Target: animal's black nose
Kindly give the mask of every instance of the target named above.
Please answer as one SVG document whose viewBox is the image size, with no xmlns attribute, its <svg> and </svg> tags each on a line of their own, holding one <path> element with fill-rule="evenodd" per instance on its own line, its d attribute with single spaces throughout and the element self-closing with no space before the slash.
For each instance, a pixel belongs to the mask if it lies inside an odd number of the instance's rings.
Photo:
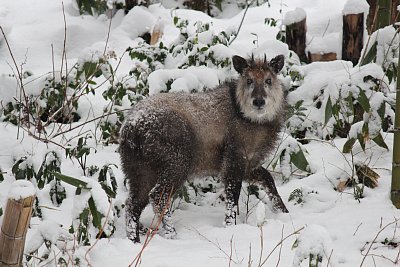
<svg viewBox="0 0 400 267">
<path fill-rule="evenodd" d="M 253 105 L 259 108 L 260 108 L 265 105 L 265 100 L 261 98 L 259 99 L 254 99 L 253 101 Z"/>
</svg>

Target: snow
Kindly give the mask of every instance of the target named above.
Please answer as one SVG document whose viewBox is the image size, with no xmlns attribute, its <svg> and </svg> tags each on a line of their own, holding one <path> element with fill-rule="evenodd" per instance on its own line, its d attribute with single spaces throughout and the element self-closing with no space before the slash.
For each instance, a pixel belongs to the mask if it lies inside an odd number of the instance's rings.
<svg viewBox="0 0 400 267">
<path fill-rule="evenodd" d="M 348 0 L 344 6 L 343 10 L 343 14 L 345 15 L 354 14 L 365 13 L 363 14 L 367 15 L 369 11 L 369 5 L 367 1 L 365 0 Z"/>
<path fill-rule="evenodd" d="M 58 242 L 66 239 L 71 236 L 66 230 L 61 227 L 63 226 L 51 220 L 47 220 L 40 222 L 40 226 L 35 229 L 30 238 L 27 242 L 25 248 L 24 253 L 31 253 L 35 251 L 40 248 L 40 247 L 45 241 L 49 241 L 54 244 L 58 244 Z"/>
<path fill-rule="evenodd" d="M 293 262 L 293 267 L 299 266 L 303 260 L 308 258 L 311 254 L 315 256 L 323 256 L 330 255 L 332 251 L 332 241 L 328 231 L 323 227 L 319 225 L 311 224 L 306 227 L 304 231 L 302 231 L 298 238 L 297 243 L 295 250 L 296 250 Z M 329 263 L 333 265 L 333 260 Z"/>
<path fill-rule="evenodd" d="M 33 184 L 31 182 L 24 180 L 18 180 L 14 182 L 13 182 L 8 192 L 8 198 L 11 199 L 16 200 L 20 200 L 35 195 L 36 191 Z"/>
<path fill-rule="evenodd" d="M 152 95 L 158 93 L 162 91 L 167 91 L 166 84 L 168 80 L 172 79 L 174 80 L 171 85 L 171 92 L 186 91 L 184 92 L 199 91 L 203 91 L 204 88 L 213 88 L 217 86 L 226 79 L 226 76 L 222 70 L 217 70 L 205 67 L 204 65 L 199 67 L 190 67 L 186 69 L 160 69 L 153 72 L 149 75 L 149 94 Z"/>
<path fill-rule="evenodd" d="M 282 23 L 285 25 L 290 25 L 301 21 L 306 18 L 306 13 L 304 9 L 297 7 L 295 10 L 287 12 L 285 15 Z"/>
<path fill-rule="evenodd" d="M 316 131 L 305 136 L 310 142 L 301 146 L 310 165 L 310 175 L 296 172 L 288 163 L 290 156 L 286 153 L 275 173 L 277 188 L 290 213 L 286 214 L 274 213 L 269 204 L 263 202 L 266 193 L 259 191 L 259 198 L 247 194 L 248 184 L 244 183 L 239 202 L 238 224 L 227 227 L 222 226 L 225 209 L 223 185 L 210 178 L 193 182 L 206 187 L 208 183 L 218 185 L 209 192 L 196 192 L 188 185 L 191 202 L 175 200 L 172 219 L 177 231 L 177 239 L 169 240 L 156 234 L 142 254 L 141 266 L 249 266 L 257 266 L 260 257 L 264 260 L 272 253 L 263 266 L 306 266 L 310 253 L 323 255 L 323 266 L 328 266 L 327 259 L 331 255 L 329 266 L 351 267 L 360 265 L 367 253 L 363 266 L 392 266 L 399 249 L 383 243 L 388 240 L 397 244 L 400 240 L 396 218 L 400 218 L 400 213 L 390 202 L 391 171 L 393 134 L 381 131 L 377 111 L 383 100 L 394 101 L 395 85 L 388 80 L 381 66 L 397 62 L 399 42 L 393 27 L 384 28 L 371 35 L 368 47 L 378 42 L 376 63 L 360 66 L 341 60 L 300 65 L 285 44 L 274 39 L 282 24 L 289 24 L 307 17 L 307 50 L 313 53 L 341 52 L 342 14 L 366 12 L 368 7 L 365 1 L 293 0 L 289 1 L 271 0 L 261 6 L 249 8 L 238 37 L 229 47 L 219 45 L 209 48 L 220 60 L 236 54 L 243 56 L 266 54 L 268 60 L 282 53 L 286 60 L 285 68 L 298 72 L 301 77 L 296 90 L 289 92 L 288 101 L 292 105 L 301 100 L 306 108 L 307 120 L 291 117 L 287 124 L 304 129 L 316 127 Z M 78 137 L 91 133 L 97 137 L 87 141 L 93 152 L 87 158 L 86 166 L 111 164 L 118 183 L 116 199 L 110 199 L 97 181 L 98 172 L 91 177 L 84 174 L 77 161 L 65 157 L 65 150 L 52 143 L 40 143 L 24 131 L 8 122 L 0 121 L 0 167 L 5 179 L 0 182 L 0 204 L 4 213 L 7 197 L 17 199 L 36 194 L 39 201 L 43 218 L 33 217 L 27 235 L 25 253 L 39 250 L 34 256 L 41 257 L 49 251 L 58 257 L 64 253 L 72 259 L 78 259 L 81 266 L 128 266 L 142 249 L 143 244 L 134 244 L 126 238 L 124 204 L 127 194 L 116 144 L 105 146 L 99 141 L 99 130 L 95 123 L 89 122 L 82 127 L 54 138 L 55 143 L 76 145 Z M 236 32 L 244 13 L 233 3 L 214 19 L 203 13 L 184 9 L 182 2 L 168 1 L 145 8 L 138 6 L 125 15 L 123 10 L 117 11 L 111 22 L 111 29 L 108 43 L 107 38 L 110 22 L 105 15 L 95 16 L 79 15 L 75 0 L 64 0 L 67 29 L 66 54 L 68 67 L 86 60 L 101 59 L 106 48 L 116 73 L 114 84 L 120 81 L 135 87 L 136 80 L 127 74 L 136 64 L 125 51 L 129 47 L 136 47 L 140 41 L 138 37 L 158 25 L 163 30 L 162 43 L 169 45 L 178 39 L 179 31 L 173 24 L 173 16 L 189 20 L 188 33 L 194 33 L 198 20 L 211 23 L 210 30 L 199 35 L 199 42 L 209 42 L 211 33 Z M 57 81 L 61 80 L 61 58 L 63 53 L 64 25 L 61 1 L 21 1 L 0 1 L 0 24 L 4 30 L 18 66 L 34 74 L 24 80 L 27 93 L 37 94 L 42 89 L 46 77 L 55 77 Z M 372 133 L 381 133 L 390 151 L 368 142 L 364 152 L 356 142 L 353 155 L 340 153 L 347 138 L 337 138 L 329 141 L 320 139 L 332 133 L 333 117 L 323 126 L 328 95 L 333 102 L 339 98 L 339 87 L 344 95 L 352 94 L 358 97 L 359 87 L 368 88 L 371 82 L 363 80 L 368 75 L 381 82 L 380 92 L 367 93 L 372 112 L 364 116 Z M 167 58 L 165 66 L 149 74 L 149 90 L 151 95 L 166 90 L 166 82 L 171 79 L 171 91 L 203 91 L 237 75 L 232 71 L 206 66 L 177 69 L 180 58 Z M 55 156 L 48 151 L 54 151 L 60 160 L 61 172 L 88 183 L 88 189 L 82 189 L 78 196 L 74 186 L 61 182 L 66 190 L 66 198 L 59 207 L 55 206 L 49 196 L 50 182 L 42 189 L 35 188 L 35 176 L 31 181 L 15 180 L 12 170 L 15 160 L 27 155 L 28 160 L 20 165 L 20 169 L 29 165 L 37 172 L 43 161 L 50 162 Z M 68 234 L 69 226 L 78 226 L 80 213 L 86 209 L 90 198 L 94 201 L 107 234 L 113 234 L 95 243 L 98 229 L 89 222 L 91 247 L 78 242 L 75 234 Z M 340 181 L 345 181 L 352 175 L 354 162 L 368 163 L 380 176 L 378 188 L 364 188 L 364 199 L 354 199 L 354 188 L 346 187 L 342 193 L 335 190 Z M 21 95 L 12 68 L 14 63 L 0 34 L 0 107 Z M 86 95 L 80 99 L 78 110 L 83 119 L 70 125 L 75 126 L 101 115 L 110 103 L 101 96 L 111 83 L 103 76 L 94 79 L 98 86 L 95 94 Z M 299 151 L 298 141 L 282 133 L 282 141 L 274 154 Z M 149 227 L 154 216 L 152 209 L 147 207 L 141 217 L 142 226 Z M 287 199 L 296 188 L 303 192 L 303 203 L 297 204 Z M 57 124 L 47 127 L 41 138 L 61 128 L 65 130 L 70 126 Z M 361 132 L 363 121 L 351 126 L 349 137 L 355 137 Z M 267 17 L 276 19 L 279 27 L 270 27 L 263 22 Z M 288 89 L 293 81 L 282 73 L 280 77 Z M 134 124 L 144 115 L 138 112 L 128 123 Z M 131 104 L 125 96 L 119 109 L 128 108 Z M 314 98 L 321 98 L 321 109 L 312 106 Z M 52 255 L 48 261 L 31 265 L 55 265 Z M 395 116 L 390 104 L 386 103 L 386 113 Z M 49 249 L 43 243 L 48 241 L 52 243 Z M 44 106 L 44 100 L 40 100 L 37 105 Z"/>
<path fill-rule="evenodd" d="M 317 54 L 319 53 L 323 54 L 332 52 L 337 54 L 338 55 L 339 55 L 339 51 L 337 51 L 339 46 L 340 40 L 340 34 L 338 33 L 333 33 L 329 34 L 325 35 L 327 36 L 320 37 L 316 36 L 312 38 L 311 42 L 307 45 L 306 52 L 309 52 L 313 54 Z"/>
</svg>

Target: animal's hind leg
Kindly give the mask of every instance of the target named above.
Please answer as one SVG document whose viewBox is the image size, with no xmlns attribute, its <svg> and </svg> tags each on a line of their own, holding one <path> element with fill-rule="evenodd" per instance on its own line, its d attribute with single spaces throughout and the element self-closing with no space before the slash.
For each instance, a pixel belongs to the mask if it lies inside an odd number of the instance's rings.
<svg viewBox="0 0 400 267">
<path fill-rule="evenodd" d="M 128 199 L 126 201 L 126 229 L 128 238 L 136 243 L 140 242 L 139 231 L 139 221 L 141 213 L 148 203 L 148 199 L 147 195 L 143 196 L 139 191 L 138 188 L 131 188 Z"/>
<path fill-rule="evenodd" d="M 289 212 L 286 207 L 279 194 L 276 188 L 274 180 L 272 176 L 269 172 L 269 171 L 262 167 L 259 167 L 251 172 L 250 179 L 250 180 L 258 182 L 260 182 L 262 186 L 263 186 L 267 193 L 268 197 L 272 203 L 273 209 L 279 211 L 286 213 L 288 213 Z"/>
<path fill-rule="evenodd" d="M 162 223 L 162 227 L 159 231 L 159 234 L 165 237 L 170 239 L 175 238 L 177 234 L 174 226 L 172 220 L 172 213 L 170 207 L 171 202 L 173 193 L 175 189 L 171 183 L 159 183 L 152 189 L 149 195 L 150 201 L 153 207 L 154 213 L 158 216 Z"/>
</svg>

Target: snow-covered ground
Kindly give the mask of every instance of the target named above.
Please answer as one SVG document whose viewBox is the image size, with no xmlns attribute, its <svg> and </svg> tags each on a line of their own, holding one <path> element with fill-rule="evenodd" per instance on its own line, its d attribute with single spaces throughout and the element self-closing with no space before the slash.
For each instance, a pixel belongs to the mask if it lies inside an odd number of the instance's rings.
<svg viewBox="0 0 400 267">
<path fill-rule="evenodd" d="M 400 240 L 397 221 L 400 217 L 400 212 L 390 203 L 390 192 L 393 134 L 382 133 L 389 150 L 368 142 L 365 153 L 357 144 L 353 150 L 356 162 L 365 162 L 380 175 L 377 189 L 364 188 L 363 198 L 355 199 L 352 186 L 341 192 L 334 190 L 345 172 L 351 172 L 352 156 L 340 153 L 346 139 L 337 138 L 331 142 L 314 139 L 304 146 L 312 174 L 308 176 L 297 175 L 283 181 L 278 173 L 276 179 L 278 190 L 289 210 L 290 214 L 275 214 L 268 206 L 261 203 L 252 195 L 248 199 L 244 189 L 241 195 L 238 225 L 223 228 L 224 204 L 219 198 L 222 187 L 196 197 L 191 193 L 191 203 L 175 201 L 174 221 L 178 235 L 173 241 L 156 235 L 142 253 L 140 266 L 307 266 L 310 254 L 323 256 L 319 266 L 393 266 L 398 260 Z M 135 47 L 139 42 L 138 36 L 152 29 L 157 21 L 164 26 L 162 40 L 167 46 L 175 41 L 179 33 L 173 22 L 174 16 L 194 22 L 199 21 L 212 23 L 211 29 L 216 32 L 239 26 L 244 13 L 233 4 L 215 18 L 196 11 L 169 8 L 174 1 L 165 1 L 167 8 L 156 3 L 148 8 L 135 8 L 127 14 L 119 10 L 111 21 L 104 15 L 96 16 L 80 15 L 74 0 L 56 1 L 20 0 L 0 2 L 0 25 L 4 31 L 17 65 L 32 74 L 25 87 L 28 94 L 38 94 L 45 75 L 60 70 L 64 47 L 64 14 L 66 26 L 66 58 L 69 66 L 100 51 L 115 51 L 116 59 L 111 61 L 114 67 L 119 64 L 116 76 L 126 75 L 133 66 L 132 61 L 124 51 L 129 47 Z M 109 212 L 105 193 L 92 184 L 92 190 L 75 196 L 75 187 L 65 184 L 66 198 L 59 207 L 55 207 L 49 197 L 50 186 L 35 190 L 40 201 L 43 221 L 34 216 L 27 237 L 27 250 L 33 251 L 42 245 L 43 240 L 51 241 L 49 260 L 33 266 L 54 265 L 61 254 L 52 254 L 65 248 L 64 260 L 79 259 L 79 266 L 135 266 L 143 244 L 134 244 L 125 237 L 124 214 L 113 214 L 115 230 L 111 237 L 96 240 L 94 226 L 91 230 L 91 246 L 56 240 L 61 236 L 67 236 L 70 225 L 91 196 L 103 214 Z M 246 56 L 250 54 L 273 56 L 279 54 L 289 55 L 288 47 L 274 39 L 280 28 L 265 25 L 265 18 L 275 18 L 280 23 L 287 12 L 301 6 L 307 14 L 308 46 L 327 48 L 323 52 L 337 51 L 340 59 L 342 14 L 346 0 L 270 0 L 268 4 L 249 8 L 237 39 L 227 48 L 220 49 L 218 53 L 230 56 L 236 54 Z M 91 178 L 84 177 L 77 161 L 66 157 L 63 149 L 52 143 L 44 143 L 34 139 L 21 129 L 8 122 L 0 122 L 0 167 L 5 180 L 0 182 L 0 205 L 5 206 L 9 189 L 15 180 L 12 169 L 15 159 L 26 156 L 37 172 L 48 151 L 56 151 L 61 160 L 61 172 L 91 183 Z M 299 66 L 297 70 L 306 77 L 297 91 L 289 94 L 291 105 L 301 99 L 311 99 L 323 86 L 331 94 L 338 84 L 362 81 L 362 74 L 369 73 L 374 77 L 383 76 L 382 70 L 376 65 L 353 68 L 350 62 L 338 61 L 331 63 L 315 63 L 308 66 Z M 117 196 L 112 204 L 121 207 L 127 195 L 116 144 L 105 146 L 95 140 L 88 140 L 94 151 L 87 157 L 87 166 L 111 164 L 118 184 Z M 152 76 L 150 93 L 156 93 L 163 75 L 175 75 L 186 78 L 174 86 L 187 90 L 205 85 L 212 86 L 234 73 L 215 72 L 194 68 L 190 80 L 185 71 L 157 72 Z M 0 100 L 3 105 L 12 100 L 17 94 L 14 64 L 4 38 L 0 34 Z M 108 103 L 101 95 L 108 88 L 105 84 L 98 88 L 95 95 L 90 94 L 81 99 L 77 112 L 81 117 L 89 120 L 101 114 Z M 78 135 L 84 136 L 88 131 L 95 132 L 96 123 L 90 123 L 53 140 L 66 146 L 66 139 L 76 145 Z M 148 206 L 142 216 L 143 226 L 149 227 L 154 214 Z M 303 193 L 301 205 L 288 200 L 290 194 L 297 189 Z M 324 114 L 309 114 L 314 120 L 324 120 Z M 387 85 L 388 94 L 394 91 L 394 83 Z M 44 244 L 36 256 L 41 257 L 46 249 Z M 172 60 L 164 63 L 171 68 L 176 62 Z M 199 86 L 190 87 L 189 81 L 194 81 Z M 194 31 L 193 23 L 188 29 Z M 291 83 L 283 78 L 282 82 Z"/>
</svg>

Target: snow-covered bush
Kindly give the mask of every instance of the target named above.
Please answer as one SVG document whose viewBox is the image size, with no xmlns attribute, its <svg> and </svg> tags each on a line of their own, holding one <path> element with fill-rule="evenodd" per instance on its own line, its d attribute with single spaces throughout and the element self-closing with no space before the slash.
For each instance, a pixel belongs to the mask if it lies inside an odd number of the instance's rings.
<svg viewBox="0 0 400 267">
<path fill-rule="evenodd" d="M 136 47 L 128 47 L 127 51 L 133 62 L 133 66 L 128 74 L 119 80 L 115 80 L 103 94 L 104 99 L 109 101 L 113 104 L 106 109 L 104 113 L 114 113 L 107 116 L 107 120 L 102 120 L 99 124 L 102 134 L 102 138 L 106 144 L 117 142 L 119 130 L 124 119 L 122 110 L 129 107 L 152 93 L 163 91 L 167 92 L 175 88 L 182 90 L 189 86 L 192 91 L 202 91 L 216 86 L 226 78 L 224 72 L 230 69 L 230 59 L 231 55 L 228 46 L 229 41 L 237 34 L 231 29 L 215 33 L 211 28 L 211 24 L 198 21 L 193 25 L 189 25 L 189 21 L 174 17 L 173 22 L 180 32 L 179 37 L 168 47 L 161 42 L 156 45 L 150 45 L 144 41 L 140 42 Z M 189 33 L 189 26 L 196 28 L 193 33 Z M 186 79 L 191 79 L 191 85 L 186 83 Z M 202 66 L 202 70 L 195 68 Z M 150 75 L 154 77 L 152 82 Z"/>
<path fill-rule="evenodd" d="M 388 131 L 392 129 L 394 118 L 393 97 L 389 89 L 389 83 L 381 67 L 373 63 L 360 67 L 352 67 L 345 63 L 340 62 L 322 63 L 317 62 L 303 67 L 293 67 L 305 77 L 299 87 L 289 93 L 289 102 L 292 106 L 292 113 L 287 122 L 288 129 L 295 138 L 306 139 L 313 138 L 330 140 L 336 137 L 349 138 L 343 149 L 346 153 L 350 151 L 357 140 L 364 150 L 366 141 L 371 140 L 381 147 L 388 148 L 380 131 Z M 324 73 L 315 71 L 315 69 L 324 65 L 331 70 Z"/>
</svg>

